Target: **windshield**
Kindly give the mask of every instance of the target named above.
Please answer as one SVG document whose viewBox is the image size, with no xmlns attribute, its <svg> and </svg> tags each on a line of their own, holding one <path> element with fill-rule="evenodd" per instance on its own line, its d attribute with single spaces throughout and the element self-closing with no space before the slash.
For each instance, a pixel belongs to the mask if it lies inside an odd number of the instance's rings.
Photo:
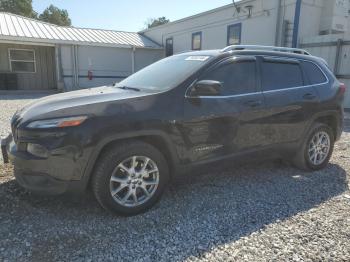
<svg viewBox="0 0 350 262">
<path fill-rule="evenodd" d="M 182 82 L 192 74 L 199 69 L 210 60 L 210 56 L 201 56 L 197 55 L 193 56 L 189 55 L 176 55 L 161 60 L 143 69 L 132 75 L 126 79 L 117 84 L 116 83 L 116 87 L 124 88 L 128 88 L 147 89 L 157 91 L 165 91 L 169 89 L 173 88 Z"/>
</svg>

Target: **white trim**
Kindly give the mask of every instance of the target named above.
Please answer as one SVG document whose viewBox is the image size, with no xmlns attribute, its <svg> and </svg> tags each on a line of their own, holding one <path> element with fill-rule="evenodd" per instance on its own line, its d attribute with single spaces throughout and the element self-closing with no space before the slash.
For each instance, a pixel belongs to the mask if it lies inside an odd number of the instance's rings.
<svg viewBox="0 0 350 262">
<path fill-rule="evenodd" d="M 8 48 L 8 55 L 10 71 L 14 73 L 34 74 L 36 73 L 36 54 L 34 49 L 30 49 L 12 48 Z M 28 51 L 33 53 L 33 60 L 23 60 L 11 59 L 11 51 Z M 34 71 L 13 71 L 12 64 L 12 62 L 33 63 L 34 63 Z"/>
<path fill-rule="evenodd" d="M 56 45 L 54 44 L 44 43 L 25 41 L 8 40 L 2 40 L 0 35 L 0 44 L 10 44 L 23 45 L 40 46 L 54 47 Z"/>
<path fill-rule="evenodd" d="M 211 99 L 216 98 L 224 98 L 222 99 L 229 98 L 238 97 L 254 95 L 260 94 L 271 93 L 286 91 L 290 90 L 301 89 L 310 87 L 314 87 L 328 84 L 328 82 L 326 82 L 319 84 L 302 86 L 298 87 L 293 87 L 289 88 L 272 90 L 257 92 L 242 94 L 233 95 L 223 96 L 185 96 L 187 98 L 207 98 Z"/>
<path fill-rule="evenodd" d="M 60 61 L 59 63 L 60 60 L 59 55 L 59 50 L 60 46 L 56 45 L 55 44 L 54 51 L 55 60 L 56 78 L 56 82 L 57 86 L 58 84 L 61 80 Z"/>
<path fill-rule="evenodd" d="M 24 44 L 33 45 L 48 45 L 53 46 L 56 44 L 77 45 L 87 46 L 106 47 L 125 48 L 130 49 L 134 47 L 141 49 L 162 50 L 163 50 L 163 47 L 150 47 L 144 46 L 130 45 L 116 44 L 110 43 L 92 42 L 88 42 L 69 40 L 62 40 L 50 39 L 36 38 L 22 37 L 8 36 L 4 36 L 0 35 L 0 42 L 5 41 L 10 41 L 15 43 L 19 42 Z"/>
<path fill-rule="evenodd" d="M 251 92 L 253 93 L 239 94 L 235 95 L 219 96 L 196 96 L 198 97 L 192 96 L 187 96 L 187 98 L 223 98 L 221 99 L 230 98 L 246 96 L 249 96 L 254 95 L 263 94 L 263 92 Z"/>
<path fill-rule="evenodd" d="M 322 86 L 320 85 L 325 85 L 328 83 L 326 82 L 324 83 L 312 85 L 307 85 L 303 86 L 295 87 L 280 89 L 272 90 L 262 91 L 263 94 L 268 93 L 266 94 L 271 93 L 286 91 L 300 89 L 311 87 Z"/>
<path fill-rule="evenodd" d="M 136 49 L 137 48 L 133 47 L 131 55 L 131 60 L 132 74 L 136 73 L 135 72 L 135 55 Z"/>
</svg>

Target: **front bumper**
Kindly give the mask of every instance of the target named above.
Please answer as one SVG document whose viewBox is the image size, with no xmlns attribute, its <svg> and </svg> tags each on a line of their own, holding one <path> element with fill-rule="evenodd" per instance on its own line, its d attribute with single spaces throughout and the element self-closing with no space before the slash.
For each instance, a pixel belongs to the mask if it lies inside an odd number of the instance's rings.
<svg viewBox="0 0 350 262">
<path fill-rule="evenodd" d="M 8 136 L 4 138 L 0 138 L 1 151 L 4 163 L 9 163 L 9 158 L 7 150 L 7 146 L 10 142 L 12 139 L 12 134 L 9 134 Z"/>
<path fill-rule="evenodd" d="M 53 157 L 46 159 L 38 158 L 29 154 L 29 153 L 17 150 L 17 146 L 13 139 L 12 135 L 10 135 L 4 139 L 1 139 L 1 145 L 3 158 L 5 163 L 10 161 L 14 166 L 14 175 L 18 183 L 25 188 L 36 193 L 48 195 L 58 195 L 67 192 L 81 192 L 85 189 L 86 185 L 83 181 L 69 179 L 73 176 L 72 173 L 75 169 L 73 166 L 69 166 L 65 160 L 61 157 L 60 162 L 57 157 Z M 56 177 L 61 175 L 63 179 Z"/>
</svg>

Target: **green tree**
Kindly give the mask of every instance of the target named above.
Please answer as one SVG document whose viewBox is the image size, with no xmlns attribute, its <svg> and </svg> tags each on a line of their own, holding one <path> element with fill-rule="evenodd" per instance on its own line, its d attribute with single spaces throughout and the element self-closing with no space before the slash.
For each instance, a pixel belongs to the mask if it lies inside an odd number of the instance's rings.
<svg viewBox="0 0 350 262">
<path fill-rule="evenodd" d="M 71 20 L 67 11 L 68 10 L 63 9 L 59 9 L 59 8 L 53 5 L 50 5 L 49 7 L 44 10 L 42 14 L 39 15 L 39 20 L 54 24 L 61 26 L 71 26 Z"/>
<path fill-rule="evenodd" d="M 146 23 L 147 28 L 150 28 L 158 26 L 169 23 L 171 21 L 165 17 L 160 17 L 158 18 L 152 18 L 148 19 L 148 21 Z"/>
<path fill-rule="evenodd" d="M 32 4 L 32 0 L 0 0 L 0 11 L 5 12 L 7 12 L 27 17 L 31 18 L 35 18 L 37 17 L 37 13 L 33 10 Z"/>
</svg>

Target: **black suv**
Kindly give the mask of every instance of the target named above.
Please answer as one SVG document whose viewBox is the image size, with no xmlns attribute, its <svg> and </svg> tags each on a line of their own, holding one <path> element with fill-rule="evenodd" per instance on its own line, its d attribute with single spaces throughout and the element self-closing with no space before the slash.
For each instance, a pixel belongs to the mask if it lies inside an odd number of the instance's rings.
<svg viewBox="0 0 350 262">
<path fill-rule="evenodd" d="M 231 161 L 239 157 L 250 158 L 263 157 L 287 159 L 303 170 L 317 170 L 325 167 L 330 159 L 335 141 L 339 139 L 343 129 L 343 111 L 342 104 L 345 88 L 335 77 L 322 59 L 310 55 L 300 50 L 271 48 L 249 48 L 238 46 L 222 50 L 191 52 L 172 56 L 157 62 L 136 73 L 118 84 L 50 96 L 28 105 L 14 115 L 12 122 L 12 133 L 7 140 L 7 152 L 14 165 L 16 179 L 20 185 L 30 190 L 52 194 L 59 194 L 71 190 L 76 191 L 91 187 L 98 201 L 104 208 L 123 215 L 133 215 L 147 210 L 159 199 L 170 178 L 205 164 L 220 160 Z"/>
</svg>

